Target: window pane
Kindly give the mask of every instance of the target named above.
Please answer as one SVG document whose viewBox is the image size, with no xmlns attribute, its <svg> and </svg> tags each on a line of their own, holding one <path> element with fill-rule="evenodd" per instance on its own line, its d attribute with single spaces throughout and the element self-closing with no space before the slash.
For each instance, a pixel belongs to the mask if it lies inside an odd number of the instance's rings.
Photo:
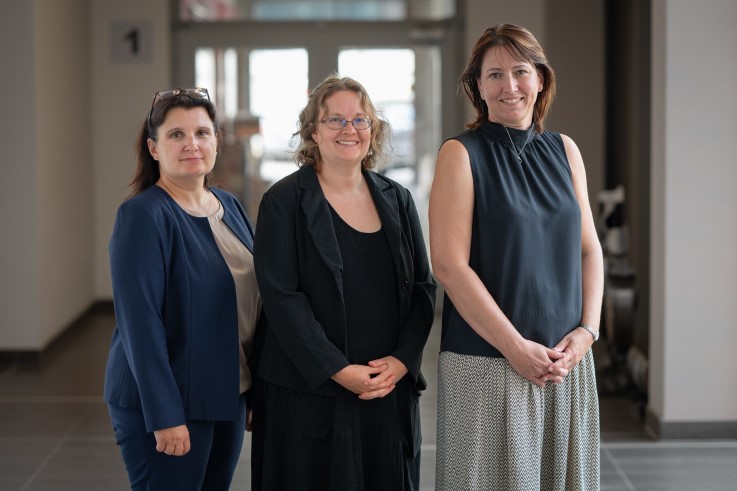
<svg viewBox="0 0 737 491">
<path fill-rule="evenodd" d="M 184 22 L 240 21 L 246 20 L 261 21 L 295 21 L 318 20 L 349 21 L 396 21 L 420 19 L 425 20 L 442 20 L 455 16 L 455 0 L 179 0 L 179 19 Z"/>
<path fill-rule="evenodd" d="M 401 49 L 344 49 L 339 54 L 338 64 L 340 76 L 348 76 L 357 80 L 365 87 L 374 105 L 381 113 L 383 118 L 389 122 L 392 128 L 392 157 L 386 170 L 405 184 L 415 179 L 415 112 L 414 95 L 415 73 L 415 55 L 413 49 Z M 387 77 L 385 73 L 391 73 L 391 77 Z"/>
<path fill-rule="evenodd" d="M 260 119 L 261 134 L 263 138 L 263 160 L 261 166 L 261 177 L 268 182 L 272 182 L 296 169 L 289 144 L 292 134 L 296 131 L 299 113 L 306 104 L 308 93 L 308 55 L 305 49 L 258 49 L 250 51 L 249 60 L 250 113 Z"/>
</svg>

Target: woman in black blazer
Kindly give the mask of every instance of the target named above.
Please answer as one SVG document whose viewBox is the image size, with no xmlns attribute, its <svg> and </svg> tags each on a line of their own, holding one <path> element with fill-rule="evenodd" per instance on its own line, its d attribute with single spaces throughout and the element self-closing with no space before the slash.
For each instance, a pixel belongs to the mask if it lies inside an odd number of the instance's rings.
<svg viewBox="0 0 737 491">
<path fill-rule="evenodd" d="M 364 88 L 353 79 L 330 76 L 313 91 L 299 119 L 300 144 L 295 157 L 302 168 L 276 183 L 264 196 L 260 206 L 254 254 L 257 279 L 264 304 L 264 317 L 255 341 L 259 348 L 258 387 L 253 420 L 254 442 L 252 462 L 253 489 L 276 490 L 418 490 L 420 437 L 418 398 L 425 385 L 420 369 L 422 351 L 434 319 L 435 284 L 431 275 L 415 205 L 409 192 L 397 183 L 370 170 L 383 158 L 390 126 L 378 116 Z"/>
</svg>

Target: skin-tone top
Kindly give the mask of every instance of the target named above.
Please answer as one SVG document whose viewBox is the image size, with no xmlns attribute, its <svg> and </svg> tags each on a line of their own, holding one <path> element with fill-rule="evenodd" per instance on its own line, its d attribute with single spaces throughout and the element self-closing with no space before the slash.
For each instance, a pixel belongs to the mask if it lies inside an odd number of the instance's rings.
<svg viewBox="0 0 737 491">
<path fill-rule="evenodd" d="M 235 235 L 222 220 L 224 213 L 223 207 L 219 206 L 217 212 L 207 217 L 218 247 L 232 274 L 236 290 L 239 338 L 242 346 L 239 351 L 240 367 L 240 393 L 245 392 L 252 384 L 252 375 L 247 365 L 247 354 L 251 352 L 253 336 L 261 307 L 261 300 L 254 270 L 253 255 L 247 248 Z"/>
</svg>

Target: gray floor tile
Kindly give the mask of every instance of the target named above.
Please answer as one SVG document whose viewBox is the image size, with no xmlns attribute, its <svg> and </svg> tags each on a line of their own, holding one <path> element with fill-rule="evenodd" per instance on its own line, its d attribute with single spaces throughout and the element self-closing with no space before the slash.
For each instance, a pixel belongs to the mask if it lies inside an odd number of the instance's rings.
<svg viewBox="0 0 737 491">
<path fill-rule="evenodd" d="M 101 398 L 104 367 L 114 320 L 110 313 L 87 318 L 80 329 L 39 369 L 23 369 L 7 361 L 0 362 L 0 491 L 25 489 L 29 491 L 101 490 L 110 491 L 129 489 L 123 463 L 113 437 L 106 407 Z M 605 398 L 601 401 L 602 429 L 601 482 L 603 491 L 678 491 L 683 490 L 716 491 L 737 490 L 737 442 L 655 443 L 645 435 L 632 403 L 624 399 Z M 421 491 L 434 490 L 436 443 L 437 368 L 440 327 L 437 321 L 424 352 L 423 371 L 429 385 L 420 400 L 423 437 L 421 469 Z M 231 490 L 246 490 L 250 488 L 250 435 L 247 436 Z"/>
<path fill-rule="evenodd" d="M 124 467 L 116 446 L 110 442 L 98 442 L 81 439 L 68 439 L 40 470 L 37 476 L 28 487 L 28 491 L 73 490 L 81 491 L 120 490 L 130 489 Z"/>
<path fill-rule="evenodd" d="M 47 438 L 60 438 L 75 425 L 79 423 L 82 412 L 86 407 L 88 403 L 64 402 L 7 402 L 0 400 L 0 436 L 4 438 L 12 437 Z"/>
<path fill-rule="evenodd" d="M 250 490 L 250 482 L 251 476 L 250 467 L 251 445 L 251 437 L 250 433 L 246 433 L 241 453 L 234 477 L 231 485 L 231 489 L 236 490 Z"/>
<path fill-rule="evenodd" d="M 607 448 L 612 458 L 636 490 L 667 490 L 671 491 L 702 490 L 724 491 L 737 489 L 737 444 L 726 442 L 705 442 L 701 443 L 689 442 L 658 442 L 654 443 Z"/>
<path fill-rule="evenodd" d="M 435 489 L 435 464 L 436 452 L 433 445 L 431 448 L 423 448 L 421 456 L 420 477 L 420 491 L 430 491 Z"/>
<path fill-rule="evenodd" d="M 85 413 L 81 422 L 70 434 L 70 438 L 85 437 L 99 437 L 104 438 L 110 442 L 114 442 L 114 435 L 106 404 L 101 399 L 97 402 L 91 403 L 87 403 L 85 407 Z"/>
<path fill-rule="evenodd" d="M 0 490 L 19 490 L 33 474 L 55 444 L 56 440 L 51 438 L 41 439 L 42 438 L 24 440 L 2 437 L 0 441 Z"/>
</svg>

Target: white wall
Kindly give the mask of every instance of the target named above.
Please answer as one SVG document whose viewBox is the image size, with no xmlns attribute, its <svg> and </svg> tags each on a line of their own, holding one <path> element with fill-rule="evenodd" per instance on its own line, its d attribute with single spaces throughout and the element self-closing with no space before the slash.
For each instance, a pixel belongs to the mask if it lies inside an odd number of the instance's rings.
<svg viewBox="0 0 737 491">
<path fill-rule="evenodd" d="M 737 421 L 737 391 L 734 380 L 737 364 L 734 348 L 737 344 L 737 168 L 737 92 L 733 89 L 737 75 L 737 31 L 733 28 L 737 17 L 737 4 L 732 0 L 653 0 L 652 144 L 651 327 L 651 395 L 649 410 L 662 422 L 696 422 Z"/>
<path fill-rule="evenodd" d="M 0 194 L 0 211 L 4 228 L 2 251 L 2 276 L 0 280 L 0 350 L 37 350 L 43 348 L 93 303 L 92 278 L 92 217 L 89 106 L 89 36 L 87 16 L 88 0 L 18 0 L 4 3 L 0 26 L 0 44 L 7 47 L 5 65 L 0 82 L 0 91 L 6 95 L 0 133 L 3 139 L 3 150 L 5 191 Z"/>
<path fill-rule="evenodd" d="M 667 49 L 666 28 L 666 2 L 661 0 L 653 0 L 652 4 L 651 87 L 660 89 L 651 91 L 651 142 L 650 237 L 651 250 L 649 251 L 650 261 L 649 379 L 648 409 L 657 417 L 663 419 L 665 399 L 664 382 L 665 372 L 665 335 L 666 263 L 663 251 L 666 241 L 665 225 L 666 207 L 666 173 L 665 164 L 667 157 L 665 144 L 666 138 L 666 53 Z"/>
<path fill-rule="evenodd" d="M 91 59 L 92 73 L 90 101 L 92 110 L 92 157 L 94 164 L 94 222 L 95 226 L 94 247 L 94 294 L 97 299 L 112 299 L 108 256 L 108 243 L 113 226 L 116 209 L 128 193 L 128 185 L 135 169 L 135 140 L 142 124 L 148 113 L 154 93 L 158 90 L 169 88 L 171 75 L 170 30 L 170 2 L 166 0 L 95 0 L 90 2 L 91 10 L 90 23 L 93 42 Z M 110 46 L 111 31 L 113 22 L 126 21 L 148 23 L 153 31 L 151 62 L 115 62 L 111 59 Z"/>
<path fill-rule="evenodd" d="M 34 307 L 40 317 L 34 347 L 42 347 L 93 303 L 93 265 L 92 261 L 93 217 L 90 109 L 88 0 L 36 0 L 34 4 L 34 49 L 31 59 L 34 64 L 33 86 L 35 94 L 36 176 L 37 242 L 36 246 L 38 305 Z"/>
<path fill-rule="evenodd" d="M 134 140 L 156 90 L 170 86 L 170 1 L 64 0 L 11 0 L 3 3 L 3 14 L 0 18 L 0 42 L 7 48 L 0 90 L 6 97 L 0 122 L 6 189 L 0 195 L 0 212 L 4 229 L 1 253 L 0 300 L 0 350 L 41 350 L 97 300 L 111 299 L 107 246 L 117 206 L 128 192 L 126 188 L 134 169 Z M 148 22 L 152 30 L 152 60 L 147 63 L 114 63 L 111 59 L 111 29 L 114 21 Z"/>
<path fill-rule="evenodd" d="M 545 2 L 545 29 L 546 35 L 544 47 L 549 60 L 556 73 L 557 95 L 545 127 L 567 135 L 575 141 L 582 154 L 586 170 L 589 199 L 594 215 L 599 216 L 597 196 L 604 184 L 605 138 L 605 47 L 604 2 L 587 0 L 557 0 L 553 2 Z"/>
<path fill-rule="evenodd" d="M 545 0 L 470 0 L 465 2 L 465 10 L 461 12 L 464 16 L 466 49 L 464 63 L 464 67 L 476 41 L 487 28 L 496 24 L 507 23 L 517 24 L 530 30 L 545 48 Z"/>
<path fill-rule="evenodd" d="M 39 266 L 36 259 L 39 242 L 37 223 L 37 182 L 35 118 L 34 75 L 34 51 L 33 4 L 25 0 L 11 0 L 3 3 L 0 19 L 0 46 L 4 47 L 2 76 L 0 76 L 0 93 L 4 95 L 2 108 L 3 116 L 0 120 L 0 146 L 2 150 L 2 165 L 3 191 L 0 195 L 0 222 L 3 228 L 0 252 L 0 349 L 24 349 L 35 345 L 37 340 L 38 312 L 39 296 L 37 287 Z"/>
</svg>

